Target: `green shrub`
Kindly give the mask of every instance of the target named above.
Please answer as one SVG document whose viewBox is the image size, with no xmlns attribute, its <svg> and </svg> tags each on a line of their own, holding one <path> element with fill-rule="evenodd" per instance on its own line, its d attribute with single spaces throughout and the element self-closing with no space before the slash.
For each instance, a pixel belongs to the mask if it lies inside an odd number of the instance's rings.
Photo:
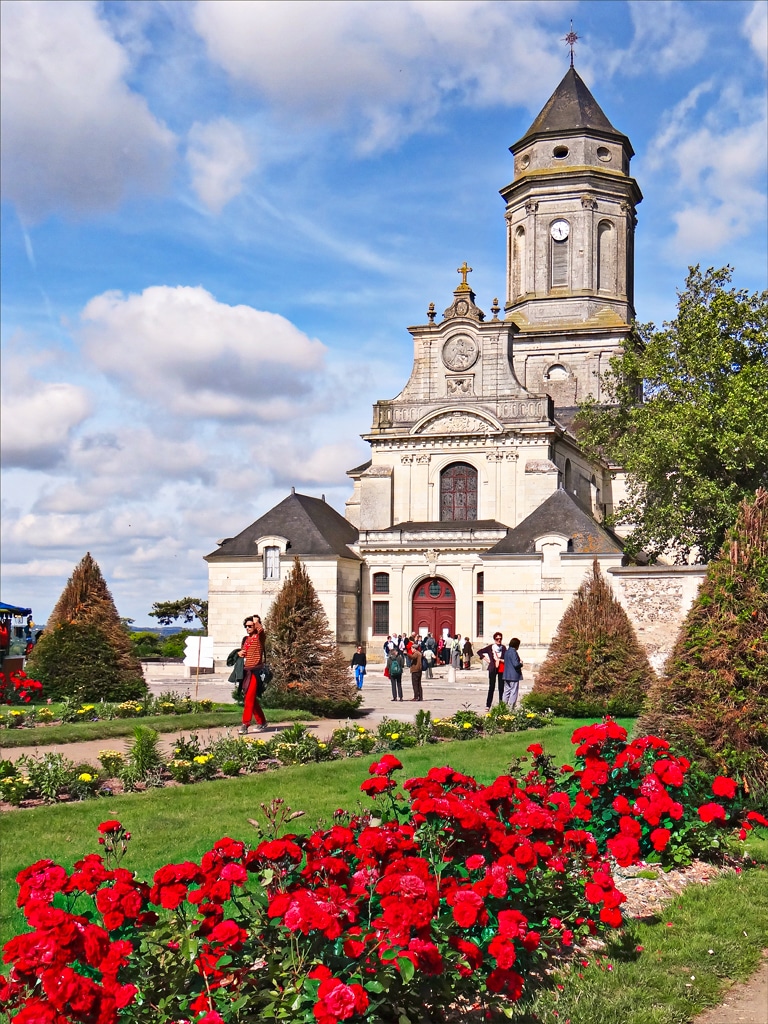
<svg viewBox="0 0 768 1024">
<path fill-rule="evenodd" d="M 143 697 L 147 692 L 144 680 L 140 673 L 125 668 L 106 634 L 98 626 L 64 623 L 53 630 L 44 632 L 34 649 L 34 669 L 30 668 L 43 685 L 46 696 L 56 700 L 71 698 L 77 694 L 79 700 L 98 701 L 103 698 L 111 700 L 124 700 Z"/>
<path fill-rule="evenodd" d="M 530 710 L 550 709 L 564 717 L 600 717 L 607 714 L 633 717 L 639 712 L 655 676 L 626 612 L 614 596 L 595 559 L 590 573 L 583 582 L 561 621 L 526 704 Z"/>
<path fill-rule="evenodd" d="M 674 741 L 709 771 L 734 773 L 747 781 L 755 800 L 764 804 L 768 796 L 768 490 L 760 489 L 752 502 L 743 502 L 736 524 L 717 558 L 709 564 L 706 577 L 684 623 L 665 669 L 665 675 L 653 688 L 636 729 L 655 733 Z"/>
</svg>

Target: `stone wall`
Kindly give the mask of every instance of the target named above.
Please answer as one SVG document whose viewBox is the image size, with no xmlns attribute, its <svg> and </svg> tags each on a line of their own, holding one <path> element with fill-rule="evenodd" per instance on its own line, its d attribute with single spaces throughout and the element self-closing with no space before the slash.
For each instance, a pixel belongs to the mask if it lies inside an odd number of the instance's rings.
<svg viewBox="0 0 768 1024">
<path fill-rule="evenodd" d="M 608 576 L 616 596 L 627 612 L 649 657 L 651 664 L 656 671 L 661 671 L 674 645 L 681 626 L 706 574 L 706 566 L 648 566 L 644 567 L 615 567 L 608 570 Z"/>
</svg>

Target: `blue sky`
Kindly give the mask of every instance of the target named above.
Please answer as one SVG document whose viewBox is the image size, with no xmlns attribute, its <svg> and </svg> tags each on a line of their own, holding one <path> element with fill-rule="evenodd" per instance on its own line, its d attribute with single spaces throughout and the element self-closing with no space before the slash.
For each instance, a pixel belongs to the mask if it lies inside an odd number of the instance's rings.
<svg viewBox="0 0 768 1024">
<path fill-rule="evenodd" d="M 345 470 L 365 460 L 372 402 L 398 393 L 410 371 L 413 345 L 405 327 L 425 321 L 427 304 L 446 307 L 466 258 L 481 308 L 504 296 L 504 208 L 498 192 L 513 176 L 509 146 L 524 133 L 569 66 L 564 37 L 571 18 L 579 35 L 575 64 L 614 126 L 629 136 L 637 153 L 631 168 L 645 196 L 637 214 L 636 301 L 640 321 L 670 319 L 689 264 L 734 266 L 734 283 L 751 291 L 766 287 L 766 2 L 726 2 L 522 2 L 416 0 L 376 2 L 108 2 L 5 0 L 2 6 L 2 357 L 3 363 L 2 598 L 31 606 L 44 620 L 76 563 L 89 549 L 105 572 L 121 613 L 145 624 L 153 601 L 207 592 L 205 554 L 284 497 L 290 488 L 327 497 L 341 511 L 349 492 Z"/>
</svg>

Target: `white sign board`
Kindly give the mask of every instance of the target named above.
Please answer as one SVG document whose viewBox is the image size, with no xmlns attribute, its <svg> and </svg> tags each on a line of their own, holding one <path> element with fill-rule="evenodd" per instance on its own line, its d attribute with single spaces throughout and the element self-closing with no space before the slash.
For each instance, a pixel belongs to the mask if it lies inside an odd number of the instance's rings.
<svg viewBox="0 0 768 1024">
<path fill-rule="evenodd" d="M 185 642 L 185 654 L 183 664 L 188 667 L 214 668 L 213 649 L 213 638 L 206 636 L 189 636 Z"/>
</svg>

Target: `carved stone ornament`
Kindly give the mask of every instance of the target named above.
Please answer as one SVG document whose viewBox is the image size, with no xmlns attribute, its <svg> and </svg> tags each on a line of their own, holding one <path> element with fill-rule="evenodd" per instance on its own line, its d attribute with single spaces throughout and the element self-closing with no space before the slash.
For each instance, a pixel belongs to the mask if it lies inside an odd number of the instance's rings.
<svg viewBox="0 0 768 1024">
<path fill-rule="evenodd" d="M 527 214 L 531 215 L 536 213 L 538 209 L 539 205 L 538 201 L 534 200 L 529 200 L 525 205 L 525 209 Z"/>
<path fill-rule="evenodd" d="M 474 415 L 456 412 L 450 412 L 438 416 L 428 421 L 418 433 L 425 434 L 488 434 L 494 432 L 493 426 L 486 420 Z"/>
<path fill-rule="evenodd" d="M 444 312 L 443 316 L 446 320 L 458 317 L 469 318 L 481 322 L 485 319 L 485 313 L 475 304 L 475 295 L 467 284 L 464 291 L 460 288 L 454 293 L 456 297 L 453 302 Z"/>
<path fill-rule="evenodd" d="M 401 455 L 401 464 L 408 465 L 413 463 L 414 457 L 412 454 Z"/>
<path fill-rule="evenodd" d="M 429 571 L 431 576 L 436 576 L 436 569 L 439 556 L 439 551 L 435 549 L 428 549 L 423 553 L 429 565 Z"/>
<path fill-rule="evenodd" d="M 442 359 L 446 367 L 450 370 L 461 372 L 471 367 L 477 360 L 479 353 L 478 343 L 471 337 L 467 335 L 456 335 L 445 342 L 442 351 Z"/>
<path fill-rule="evenodd" d="M 416 455 L 416 460 L 417 464 L 428 465 L 431 460 L 431 454 L 427 453 Z"/>
<path fill-rule="evenodd" d="M 594 211 L 597 209 L 597 200 L 593 196 L 589 195 L 583 195 L 581 198 L 581 202 L 582 208 Z"/>
<path fill-rule="evenodd" d="M 465 377 L 446 378 L 446 391 L 448 396 L 470 396 L 474 394 L 474 375 L 470 375 Z"/>
</svg>

